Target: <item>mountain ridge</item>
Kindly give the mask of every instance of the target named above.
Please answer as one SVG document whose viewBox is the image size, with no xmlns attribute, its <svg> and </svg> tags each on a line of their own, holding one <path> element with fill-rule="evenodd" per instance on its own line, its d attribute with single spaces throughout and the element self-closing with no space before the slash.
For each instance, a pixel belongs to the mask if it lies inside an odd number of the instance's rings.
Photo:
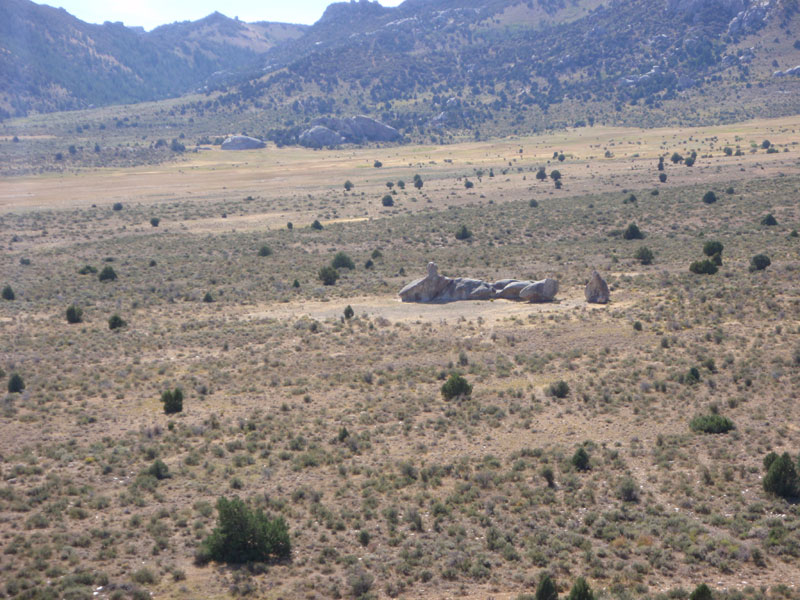
<svg viewBox="0 0 800 600">
<path fill-rule="evenodd" d="M 180 95 L 193 90 L 214 72 L 232 68 L 255 59 L 275 44 L 299 35 L 305 30 L 305 26 L 269 23 L 244 23 L 217 13 L 195 22 L 181 22 L 161 26 L 149 32 L 119 23 L 106 22 L 101 25 L 85 23 L 64 10 L 23 0 L 6 0 L 0 8 L 0 117 L 23 116 L 29 113 L 86 108 L 90 106 L 155 100 Z"/>
</svg>

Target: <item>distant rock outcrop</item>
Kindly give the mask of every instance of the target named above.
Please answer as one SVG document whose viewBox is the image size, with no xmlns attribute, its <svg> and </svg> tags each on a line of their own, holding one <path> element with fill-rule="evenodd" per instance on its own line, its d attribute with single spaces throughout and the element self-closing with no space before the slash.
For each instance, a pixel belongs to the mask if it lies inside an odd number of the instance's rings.
<svg viewBox="0 0 800 600">
<path fill-rule="evenodd" d="M 605 280 L 601 277 L 597 271 L 593 271 L 592 276 L 585 289 L 585 295 L 587 303 L 607 304 L 610 299 L 610 293 L 609 288 Z"/>
<path fill-rule="evenodd" d="M 303 131 L 298 139 L 300 145 L 307 147 L 314 148 L 332 147 L 343 143 L 344 139 L 339 134 L 325 126 L 317 125 L 310 129 Z"/>
<path fill-rule="evenodd" d="M 242 150 L 259 149 L 265 147 L 265 143 L 259 139 L 247 136 L 239 135 L 229 136 L 222 144 L 220 149 L 225 150 Z"/>
<path fill-rule="evenodd" d="M 437 265 L 431 261 L 427 266 L 428 275 L 405 286 L 399 293 L 402 302 L 446 302 L 464 300 L 487 300 L 496 298 L 524 300 L 530 302 L 545 302 L 552 301 L 558 290 L 558 282 L 550 278 L 535 282 L 507 279 L 492 283 L 470 278 L 451 278 L 439 275 Z"/>
<path fill-rule="evenodd" d="M 396 141 L 401 137 L 400 133 L 394 128 L 379 121 L 365 116 L 361 115 L 347 118 L 321 117 L 313 120 L 311 128 L 304 131 L 300 134 L 298 140 L 301 145 L 309 147 L 335 146 L 344 143 L 381 142 Z"/>
</svg>

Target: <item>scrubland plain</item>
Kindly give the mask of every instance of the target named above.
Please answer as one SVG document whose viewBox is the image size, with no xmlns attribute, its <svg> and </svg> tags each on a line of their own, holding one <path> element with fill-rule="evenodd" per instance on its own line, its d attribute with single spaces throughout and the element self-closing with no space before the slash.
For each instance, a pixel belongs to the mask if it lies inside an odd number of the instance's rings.
<svg viewBox="0 0 800 600">
<path fill-rule="evenodd" d="M 693 129 L 582 128 L 543 136 L 458 144 L 313 151 L 289 148 L 233 153 L 208 149 L 165 164 L 0 179 L 0 285 L 13 289 L 13 300 L 0 300 L 0 362 L 3 390 L 0 426 L 0 593 L 19 598 L 221 598 L 235 596 L 266 598 L 515 598 L 533 594 L 541 571 L 549 571 L 563 593 L 582 575 L 600 598 L 684 598 L 701 582 L 728 598 L 793 598 L 800 585 L 800 508 L 762 488 L 764 456 L 800 449 L 800 203 L 800 119 L 796 117 Z M 239 497 L 288 522 L 292 560 L 244 567 L 194 564 L 195 552 L 215 526 L 218 497 Z M 422 275 L 430 259 L 447 275 L 486 279 L 555 277 L 561 284 L 555 303 L 535 305 L 501 301 L 425 305 L 399 303 L 397 290 Z M 595 268 L 609 281 L 612 303 L 587 306 L 582 288 Z M 724 244 L 716 275 L 690 273 L 709 240 Z M 697 415 L 722 415 L 736 426 L 725 434 L 697 432 L 689 424 Z M 472 395 L 445 401 L 439 389 L 453 371 L 472 383 Z M 333 285 L 323 285 L 317 275 L 341 251 L 354 260 Z M 159 398 L 177 386 L 184 392 L 183 411 L 166 416 Z M 750 259 L 760 253 L 771 258 L 768 268 L 753 271 Z M 14 373 L 25 381 L 22 392 L 4 393 Z M 693 166 L 670 160 L 675 153 L 697 157 Z M 80 322 L 67 323 L 69 306 L 80 308 Z M 632 222 L 645 238 L 624 239 Z M 454 237 L 462 224 L 473 233 L 463 241 Z M 104 267 L 112 268 L 117 279 L 99 280 Z M 581 447 L 589 463 L 572 460 Z M 125 326 L 108 328 L 115 313 Z M 560 190 L 549 174 L 561 172 Z"/>
</svg>

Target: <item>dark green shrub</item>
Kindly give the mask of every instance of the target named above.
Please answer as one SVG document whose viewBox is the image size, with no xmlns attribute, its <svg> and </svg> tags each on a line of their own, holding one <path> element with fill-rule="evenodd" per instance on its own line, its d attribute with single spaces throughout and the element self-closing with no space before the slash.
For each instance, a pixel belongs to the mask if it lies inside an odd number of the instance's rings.
<svg viewBox="0 0 800 600">
<path fill-rule="evenodd" d="M 689 597 L 689 600 L 712 600 L 712 593 L 710 588 L 704 583 L 697 586 L 692 592 Z"/>
<path fill-rule="evenodd" d="M 590 461 L 590 457 L 586 451 L 583 447 L 579 447 L 573 455 L 571 459 L 572 464 L 577 470 L 582 471 L 587 471 L 591 469 Z"/>
<path fill-rule="evenodd" d="M 2 299 L 9 301 L 13 301 L 15 298 L 15 294 L 13 290 L 10 285 L 5 285 L 2 290 Z"/>
<path fill-rule="evenodd" d="M 455 236 L 457 240 L 464 240 L 468 239 L 472 237 L 472 232 L 468 229 L 466 225 L 463 225 L 456 231 Z"/>
<path fill-rule="evenodd" d="M 707 259 L 700 261 L 695 261 L 691 263 L 689 269 L 692 273 L 699 274 L 715 274 L 718 270 L 718 268 L 714 261 Z"/>
<path fill-rule="evenodd" d="M 157 217 L 153 217 L 150 219 L 150 223 L 152 227 L 158 227 L 160 223 L 160 219 Z"/>
<path fill-rule="evenodd" d="M 763 480 L 763 486 L 765 491 L 784 498 L 795 498 L 798 494 L 798 475 L 795 466 L 788 453 L 785 453 L 772 461 Z"/>
<path fill-rule="evenodd" d="M 770 213 L 763 217 L 760 223 L 763 226 L 777 226 L 777 221 L 775 217 Z"/>
<path fill-rule="evenodd" d="M 354 312 L 353 308 L 349 305 L 347 305 L 344 310 L 344 318 L 349 320 L 350 319 L 354 316 Z"/>
<path fill-rule="evenodd" d="M 637 202 L 637 198 L 634 194 L 630 194 L 628 197 L 623 200 L 623 204 L 636 204 Z"/>
<path fill-rule="evenodd" d="M 383 165 L 381 161 L 377 160 L 375 160 L 373 164 L 373 167 L 376 168 L 381 168 Z"/>
<path fill-rule="evenodd" d="M 319 270 L 318 276 L 324 285 L 329 286 L 334 285 L 336 281 L 339 277 L 339 274 L 337 270 L 331 266 L 324 266 Z"/>
<path fill-rule="evenodd" d="M 626 229 L 623 234 L 623 238 L 627 240 L 638 239 L 644 239 L 645 235 L 643 234 L 635 223 L 631 223 Z"/>
<path fill-rule="evenodd" d="M 113 314 L 108 321 L 109 329 L 112 330 L 117 329 L 123 327 L 128 323 L 124 320 L 117 314 Z"/>
<path fill-rule="evenodd" d="M 420 189 L 423 187 L 424 183 L 420 175 L 416 174 L 415 173 L 413 180 L 413 184 L 416 189 Z"/>
<path fill-rule="evenodd" d="M 320 222 L 320 221 L 315 219 L 311 224 L 311 228 L 315 230 L 322 230 L 323 226 Z"/>
<path fill-rule="evenodd" d="M 709 192 L 706 192 L 702 199 L 703 202 L 707 204 L 712 204 L 716 202 L 717 198 L 716 194 L 712 191 L 707 191 Z"/>
<path fill-rule="evenodd" d="M 662 173 L 664 172 L 660 173 L 659 174 L 659 180 L 661 183 L 665 183 L 667 181 L 667 177 L 666 173 Z"/>
<path fill-rule="evenodd" d="M 112 205 L 112 209 L 115 211 L 121 211 L 123 208 L 123 206 L 121 202 L 117 202 Z"/>
<path fill-rule="evenodd" d="M 639 498 L 639 491 L 636 482 L 630 477 L 624 477 L 620 482 L 618 486 L 618 494 L 620 499 L 626 502 L 637 502 Z"/>
<path fill-rule="evenodd" d="M 158 480 L 162 480 L 171 477 L 168 467 L 162 460 L 156 459 L 152 465 L 148 468 L 146 472 L 154 477 Z"/>
<path fill-rule="evenodd" d="M 441 393 L 444 398 L 448 400 L 461 396 L 470 396 L 472 391 L 472 385 L 469 384 L 466 379 L 456 373 L 452 373 L 446 382 L 441 386 Z"/>
<path fill-rule="evenodd" d="M 751 258 L 750 269 L 751 272 L 765 269 L 771 264 L 771 260 L 767 255 L 763 254 L 757 254 Z"/>
<path fill-rule="evenodd" d="M 369 597 L 367 596 L 374 583 L 374 576 L 361 567 L 360 566 L 351 571 L 347 578 L 351 593 L 354 598 L 360 598 Z"/>
<path fill-rule="evenodd" d="M 470 189 L 474 187 L 474 183 L 471 181 L 467 179 L 465 179 L 464 184 L 465 189 Z"/>
<path fill-rule="evenodd" d="M 365 530 L 360 530 L 358 536 L 359 543 L 364 547 L 368 546 L 371 539 L 369 532 Z"/>
<path fill-rule="evenodd" d="M 731 186 L 727 188 L 726 189 L 726 193 L 729 195 L 733 195 L 735 192 L 735 188 Z"/>
<path fill-rule="evenodd" d="M 7 388 L 9 393 L 21 393 L 25 388 L 25 384 L 22 377 L 17 373 L 12 373 L 9 379 L 7 384 Z"/>
<path fill-rule="evenodd" d="M 535 208 L 539 206 L 539 204 L 537 200 L 536 199 L 532 199 L 529 201 L 529 205 L 531 208 Z"/>
<path fill-rule="evenodd" d="M 113 281 L 117 279 L 117 275 L 114 270 L 110 265 L 106 265 L 100 272 L 98 276 L 99 281 L 103 282 L 104 281 Z"/>
<path fill-rule="evenodd" d="M 260 510 L 254 510 L 249 507 L 239 498 L 228 499 L 221 497 L 217 500 L 218 521 L 217 526 L 209 536 L 203 541 L 196 557 L 197 563 L 204 564 L 210 560 L 234 564 L 257 562 L 266 562 L 272 559 L 284 559 L 289 557 L 291 549 L 288 527 L 282 517 L 271 519 Z"/>
<path fill-rule="evenodd" d="M 763 462 L 764 471 L 768 471 L 772 464 L 780 456 L 774 452 L 770 452 L 764 457 Z"/>
<path fill-rule="evenodd" d="M 82 322 L 83 310 L 75 305 L 70 305 L 66 310 L 66 318 L 68 323 L 73 324 Z"/>
<path fill-rule="evenodd" d="M 793 498 L 797 497 L 798 485 L 797 471 L 788 452 L 784 452 L 782 455 L 774 459 L 767 470 L 763 483 L 765 491 L 783 498 Z"/>
<path fill-rule="evenodd" d="M 344 188 L 346 191 L 350 191 L 354 186 L 354 185 L 350 180 L 346 180 L 344 184 Z"/>
<path fill-rule="evenodd" d="M 735 428 L 734 423 L 728 418 L 721 415 L 712 413 L 707 415 L 699 415 L 693 418 L 690 423 L 690 427 L 693 431 L 698 432 L 715 434 L 726 433 Z"/>
<path fill-rule="evenodd" d="M 273 251 L 272 250 L 267 244 L 261 246 L 257 254 L 261 257 L 266 257 L 272 255 Z"/>
<path fill-rule="evenodd" d="M 569 386 L 565 381 L 561 380 L 551 384 L 548 389 L 549 393 L 553 396 L 557 398 L 565 398 L 569 393 Z"/>
<path fill-rule="evenodd" d="M 653 252 L 646 246 L 641 246 L 636 252 L 634 256 L 643 265 L 649 265 L 652 263 L 654 256 Z"/>
<path fill-rule="evenodd" d="M 556 586 L 548 572 L 542 572 L 537 585 L 535 596 L 535 600 L 558 600 L 558 594 Z"/>
<path fill-rule="evenodd" d="M 692 385 L 697 383 L 701 380 L 701 376 L 699 370 L 695 367 L 691 367 L 683 378 L 683 383 L 688 385 Z"/>
<path fill-rule="evenodd" d="M 161 400 L 165 414 L 173 414 L 182 412 L 183 406 L 183 393 L 180 387 L 173 390 L 167 390 L 162 393 Z"/>
<path fill-rule="evenodd" d="M 723 244 L 718 241 L 709 241 L 704 244 L 703 248 L 703 252 L 706 256 L 711 257 L 717 254 L 721 254 L 723 252 L 724 248 Z"/>
<path fill-rule="evenodd" d="M 336 254 L 332 260 L 331 265 L 334 269 L 347 269 L 351 270 L 355 269 L 355 265 L 352 259 L 345 253 L 340 251 L 336 253 Z"/>
<path fill-rule="evenodd" d="M 374 263 L 372 259 L 367 259 L 367 260 L 364 265 L 364 268 L 368 270 L 373 268 L 374 267 Z"/>
<path fill-rule="evenodd" d="M 371 258 L 375 260 L 382 258 L 382 253 L 379 249 L 375 249 L 371 254 Z"/>
<path fill-rule="evenodd" d="M 583 577 L 578 577 L 571 588 L 568 600 L 594 600 L 594 595 L 589 585 Z"/>
<path fill-rule="evenodd" d="M 551 466 L 545 465 L 540 471 L 540 475 L 544 478 L 547 484 L 548 488 L 553 488 L 555 484 L 554 479 L 554 472 Z"/>
<path fill-rule="evenodd" d="M 210 292 L 206 292 L 202 300 L 205 303 L 210 303 L 214 302 L 214 298 Z"/>
</svg>

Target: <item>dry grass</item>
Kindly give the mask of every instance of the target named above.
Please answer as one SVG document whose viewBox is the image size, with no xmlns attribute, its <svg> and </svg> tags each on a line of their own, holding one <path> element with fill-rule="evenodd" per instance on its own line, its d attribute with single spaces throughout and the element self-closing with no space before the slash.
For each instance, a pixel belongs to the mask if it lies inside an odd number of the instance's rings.
<svg viewBox="0 0 800 600">
<path fill-rule="evenodd" d="M 800 580 L 797 506 L 764 494 L 761 460 L 769 450 L 796 452 L 800 309 L 797 270 L 800 175 L 791 119 L 693 131 L 582 130 L 563 136 L 442 147 L 320 152 L 290 150 L 228 155 L 213 151 L 176 166 L 0 180 L 1 272 L 17 299 L 0 302 L 0 368 L 24 376 L 26 391 L 3 397 L 0 430 L 0 578 L 9 597 L 142 597 L 144 588 L 161 597 L 337 598 L 353 596 L 349 578 L 359 568 L 373 575 L 372 595 L 412 598 L 512 598 L 532 591 L 540 570 L 549 569 L 564 590 L 581 574 L 605 597 L 684 597 L 699 582 L 749 598 L 793 596 Z M 286 519 L 292 531 L 293 560 L 253 570 L 191 564 L 196 546 L 215 524 L 215 498 L 237 494 Z M 562 285 L 556 303 L 536 306 L 502 301 L 425 306 L 400 304 L 395 293 L 433 258 L 445 274 L 486 278 L 555 276 Z M 724 242 L 723 265 L 717 276 L 695 276 L 687 270 L 710 238 Z M 722 437 L 692 433 L 691 417 L 715 409 L 734 420 L 737 430 Z M 612 285 L 612 304 L 587 307 L 582 289 L 593 267 Z M 565 151 L 563 190 L 534 180 L 534 170 L 557 150 Z M 342 249 L 357 263 L 333 287 L 321 286 L 316 272 Z M 656 155 L 695 148 L 700 156 L 695 167 L 667 165 L 668 184 L 657 185 Z M 472 398 L 444 402 L 438 388 L 454 368 L 474 385 Z M 161 412 L 160 393 L 177 385 L 186 391 L 183 413 L 169 417 Z M 110 283 L 77 272 L 83 265 L 112 265 L 120 278 Z M 407 182 L 391 210 L 380 206 L 386 180 Z M 158 483 L 139 476 L 159 457 L 173 476 Z M 592 470 L 576 472 L 569 459 L 580 444 L 590 453 Z M 630 242 L 612 234 L 634 221 L 648 237 Z M 773 262 L 765 272 L 749 273 L 749 258 L 760 251 Z M 84 308 L 84 323 L 69 326 L 63 312 L 73 302 Z M 764 137 L 781 146 L 779 154 L 749 153 Z M 641 244 L 654 250 L 654 265 L 642 266 L 633 256 Z M 726 158 L 720 150 L 738 136 L 746 155 Z M 623 501 L 619 485 L 632 479 L 639 501 Z M 548 395 L 550 385 L 563 379 L 570 388 L 565 399 Z M 463 222 L 475 233 L 470 242 L 456 241 L 453 232 Z M 117 312 L 129 323 L 110 332 L 106 320 Z M 767 212 L 776 215 L 778 227 L 758 225 Z M 709 188 L 720 197 L 712 206 L 700 201 Z M 548 488 L 541 469 L 554 471 L 555 488 Z M 415 172 L 426 181 L 421 191 L 410 185 Z M 697 384 L 685 380 L 692 366 L 701 374 Z M 341 318 L 347 304 L 356 310 L 352 321 Z M 326 225 L 321 232 L 307 226 L 316 217 Z M 349 178 L 357 187 L 347 195 L 341 185 Z M 265 242 L 274 254 L 257 256 Z M 464 175 L 477 185 L 465 191 Z"/>
</svg>

